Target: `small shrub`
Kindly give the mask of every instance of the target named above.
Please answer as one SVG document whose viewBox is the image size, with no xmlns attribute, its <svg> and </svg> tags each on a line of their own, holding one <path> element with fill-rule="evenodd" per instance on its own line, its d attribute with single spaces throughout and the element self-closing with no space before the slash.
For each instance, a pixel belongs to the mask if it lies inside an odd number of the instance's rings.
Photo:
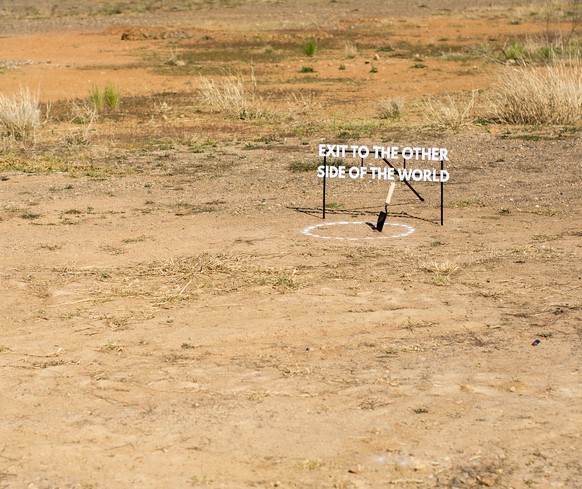
<svg viewBox="0 0 582 489">
<path fill-rule="evenodd" d="M 310 39 L 305 42 L 302 47 L 303 52 L 306 56 L 311 57 L 312 57 L 316 54 L 317 50 L 317 43 L 315 39 Z"/>
<path fill-rule="evenodd" d="M 302 73 L 311 73 L 315 72 L 315 69 L 312 67 L 308 66 L 304 66 L 300 68 L 299 72 Z"/>
<path fill-rule="evenodd" d="M 582 72 L 579 66 L 568 67 L 562 64 L 555 64 L 550 66 L 542 67 L 508 69 L 500 77 L 497 83 L 492 89 L 489 99 L 491 107 L 492 117 L 496 122 L 512 124 L 530 124 L 534 125 L 553 124 L 577 124 L 582 118 Z"/>
<path fill-rule="evenodd" d="M 18 93 L 11 97 L 0 94 L 0 129 L 5 136 L 21 141 L 25 141 L 35 137 L 36 130 L 41 126 L 41 114 L 38 95 L 33 93 L 27 89 L 20 89 Z"/>
<path fill-rule="evenodd" d="M 393 99 L 382 99 L 378 101 L 378 117 L 381 119 L 395 119 L 399 118 L 401 114 L 404 107 L 404 103 L 402 99 L 398 98 Z"/>
</svg>

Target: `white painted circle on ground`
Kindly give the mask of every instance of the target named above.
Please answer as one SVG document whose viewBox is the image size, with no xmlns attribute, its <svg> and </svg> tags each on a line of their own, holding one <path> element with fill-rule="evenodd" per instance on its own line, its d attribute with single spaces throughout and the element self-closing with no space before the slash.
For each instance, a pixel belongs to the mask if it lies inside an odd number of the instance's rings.
<svg viewBox="0 0 582 489">
<path fill-rule="evenodd" d="M 322 234 L 317 234 L 316 231 L 320 231 L 326 228 L 337 227 L 357 226 L 361 225 L 370 226 L 364 221 L 340 221 L 336 222 L 322 223 L 306 227 L 303 231 L 305 235 L 322 239 L 341 240 L 354 241 L 365 240 L 386 239 L 403 238 L 411 234 L 416 230 L 411 226 L 406 224 L 396 223 L 386 223 L 382 233 L 374 232 L 373 235 L 361 237 L 351 236 L 333 236 Z M 390 230 L 386 228 L 393 228 Z"/>
</svg>

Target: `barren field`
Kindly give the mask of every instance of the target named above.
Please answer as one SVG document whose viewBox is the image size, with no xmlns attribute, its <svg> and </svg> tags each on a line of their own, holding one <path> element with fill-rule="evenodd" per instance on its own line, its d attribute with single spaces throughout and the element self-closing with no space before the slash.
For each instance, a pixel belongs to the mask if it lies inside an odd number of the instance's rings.
<svg viewBox="0 0 582 489">
<path fill-rule="evenodd" d="M 0 1 L 0 95 L 29 94 L 39 117 L 33 128 L 13 130 L 2 118 L 5 100 L 0 100 L 0 488 L 399 488 L 582 488 L 582 171 L 580 61 L 582 14 L 579 2 L 317 0 L 62 2 Z M 371 179 L 326 179 L 326 220 L 322 218 L 321 144 L 448 148 L 450 180 L 444 184 L 444 226 L 440 225 L 440 184 L 433 182 L 410 182 L 425 199 L 423 203 L 399 180 L 382 234 L 371 227 L 383 207 L 390 182 Z M 552 69 L 559 76 L 571 76 L 578 94 L 568 120 L 552 118 L 568 111 L 558 106 L 536 120 L 511 121 L 494 110 L 502 81 Z M 384 166 L 381 159 L 327 158 L 331 166 Z M 411 162 L 412 167 L 438 169 L 440 162 Z"/>
</svg>

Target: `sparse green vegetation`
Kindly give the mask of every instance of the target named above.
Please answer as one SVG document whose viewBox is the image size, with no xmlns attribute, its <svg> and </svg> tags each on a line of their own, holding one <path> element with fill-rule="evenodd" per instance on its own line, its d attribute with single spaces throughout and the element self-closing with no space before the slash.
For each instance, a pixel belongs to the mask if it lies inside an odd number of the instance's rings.
<svg viewBox="0 0 582 489">
<path fill-rule="evenodd" d="M 140 236 L 133 238 L 126 238 L 121 241 L 126 244 L 134 243 L 138 243 L 146 241 L 148 239 L 146 235 L 140 235 Z"/>
<path fill-rule="evenodd" d="M 118 88 L 108 82 L 102 90 L 96 86 L 91 87 L 90 100 L 92 103 L 94 108 L 99 112 L 105 109 L 118 110 L 121 100 L 121 96 Z"/>
<path fill-rule="evenodd" d="M 108 342 L 108 343 L 101 345 L 98 349 L 99 352 L 114 352 L 118 353 L 123 352 L 124 348 L 119 344 L 116 342 Z"/>
<path fill-rule="evenodd" d="M 302 50 L 305 55 L 309 57 L 313 57 L 316 53 L 318 48 L 317 41 L 314 39 L 310 39 L 306 41 L 305 41 L 302 47 Z"/>
<path fill-rule="evenodd" d="M 295 161 L 289 164 L 289 170 L 294 173 L 309 172 L 316 171 L 319 166 L 323 165 L 323 158 L 315 160 L 299 161 Z M 345 161 L 341 158 L 327 158 L 325 163 L 329 166 L 341 166 L 345 165 Z"/>
<path fill-rule="evenodd" d="M 343 206 L 341 203 L 335 202 L 327 202 L 325 208 L 326 206 L 326 209 L 334 210 L 338 210 L 343 208 Z"/>
<path fill-rule="evenodd" d="M 0 161 L 0 170 L 7 171 L 20 171 L 26 173 L 42 173 L 65 172 L 72 176 L 86 176 L 94 178 L 101 178 L 114 175 L 125 175 L 134 173 L 134 169 L 126 166 L 95 165 L 85 161 L 80 161 L 77 157 L 66 155 L 61 156 L 52 154 L 47 152 L 37 153 L 25 158 L 21 155 L 13 153 L 6 154 Z"/>
<path fill-rule="evenodd" d="M 104 89 L 103 94 L 103 98 L 105 106 L 111 109 L 115 110 L 119 108 L 121 97 L 119 90 L 111 84 L 107 84 Z"/>
<path fill-rule="evenodd" d="M 323 462 L 321 460 L 317 459 L 305 459 L 297 462 L 297 466 L 302 469 L 304 470 L 308 470 L 309 471 L 317 469 L 323 466 Z"/>
<path fill-rule="evenodd" d="M 97 111 L 102 111 L 104 107 L 104 100 L 103 93 L 97 86 L 93 86 L 91 89 L 90 95 L 90 99 L 94 107 Z"/>
</svg>

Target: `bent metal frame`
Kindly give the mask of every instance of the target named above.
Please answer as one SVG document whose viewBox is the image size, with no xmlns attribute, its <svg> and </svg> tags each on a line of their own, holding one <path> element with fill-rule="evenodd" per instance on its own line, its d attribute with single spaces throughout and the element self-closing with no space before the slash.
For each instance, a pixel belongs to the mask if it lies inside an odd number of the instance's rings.
<svg viewBox="0 0 582 489">
<path fill-rule="evenodd" d="M 326 220 L 326 196 L 327 164 L 327 156 L 323 156 L 324 169 L 323 184 L 322 207 L 322 218 Z M 444 225 L 444 182 L 440 181 L 440 226 Z M 422 196 L 410 183 L 408 179 L 401 180 L 416 196 L 422 203 L 425 200 Z M 384 157 L 381 159 L 390 167 L 396 170 L 396 167 Z M 444 162 L 441 158 L 440 164 L 441 176 L 444 169 Z M 403 161 L 403 168 L 406 169 L 406 158 Z M 360 166 L 363 166 L 364 158 L 362 158 Z"/>
</svg>

